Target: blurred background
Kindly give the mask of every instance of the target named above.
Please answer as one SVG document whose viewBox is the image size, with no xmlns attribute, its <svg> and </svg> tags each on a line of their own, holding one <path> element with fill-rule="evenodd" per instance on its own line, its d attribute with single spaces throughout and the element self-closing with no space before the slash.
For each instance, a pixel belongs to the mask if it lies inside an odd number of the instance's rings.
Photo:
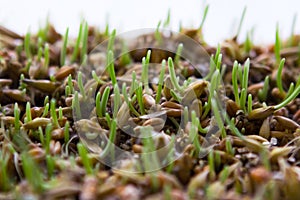
<svg viewBox="0 0 300 200">
<path fill-rule="evenodd" d="M 153 0 L 149 1 L 131 0 L 121 1 L 123 0 L 100 0 L 94 1 L 88 0 L 84 1 L 74 0 L 47 0 L 43 1 L 37 0 L 1 0 L 0 13 L 0 24 L 5 26 L 21 34 L 25 33 L 29 30 L 35 33 L 39 27 L 43 27 L 48 16 L 50 20 L 56 27 L 59 32 L 64 33 L 66 28 L 69 27 L 71 36 L 76 36 L 79 28 L 79 24 L 82 17 L 86 19 L 90 25 L 94 25 L 104 31 L 107 21 L 111 28 L 116 28 L 118 32 L 123 32 L 135 29 L 144 28 L 155 28 L 160 20 L 165 21 L 169 8 L 171 15 L 171 29 L 177 32 L 180 23 L 184 27 L 199 27 L 202 17 L 205 5 L 209 4 L 209 9 L 206 21 L 204 25 L 204 39 L 210 44 L 215 45 L 226 38 L 231 37 L 237 32 L 238 26 L 244 7 L 248 7 L 240 35 L 240 40 L 244 39 L 249 31 L 253 30 L 253 38 L 255 43 L 270 43 L 275 41 L 275 36 L 276 24 L 278 23 L 281 37 L 286 38 L 291 34 L 294 16 L 300 11 L 300 0 L 288 0 L 284 1 L 278 0 L 209 0 L 205 1 L 195 0 Z M 295 32 L 300 34 L 300 15 L 295 24 Z"/>
</svg>

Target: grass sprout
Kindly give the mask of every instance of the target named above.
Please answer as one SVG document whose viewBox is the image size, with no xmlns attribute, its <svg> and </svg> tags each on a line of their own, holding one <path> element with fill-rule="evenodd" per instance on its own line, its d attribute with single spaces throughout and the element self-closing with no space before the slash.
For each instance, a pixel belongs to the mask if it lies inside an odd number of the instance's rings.
<svg viewBox="0 0 300 200">
<path fill-rule="evenodd" d="M 278 63 L 279 65 L 281 58 L 280 54 L 281 46 L 281 40 L 279 34 L 279 28 L 278 23 L 276 27 L 275 43 L 275 51 L 274 49 L 275 53 L 276 63 Z"/>
<path fill-rule="evenodd" d="M 159 44 L 163 43 L 162 42 L 162 36 L 159 30 L 161 25 L 161 21 L 159 21 L 156 28 L 155 35 L 154 36 L 156 40 L 158 43 Z"/>
<path fill-rule="evenodd" d="M 182 52 L 183 48 L 183 44 L 181 43 L 180 43 L 177 48 L 175 58 L 174 57 L 174 62 L 177 66 L 179 63 L 179 62 Z"/>
<path fill-rule="evenodd" d="M 129 99 L 126 89 L 126 83 L 123 83 L 122 88 L 122 92 L 124 99 L 124 100 L 128 106 L 131 112 L 133 112 L 136 116 L 140 116 L 140 115 L 136 110 Z"/>
<path fill-rule="evenodd" d="M 276 109 L 276 110 L 281 108 L 285 106 L 298 96 L 300 92 L 300 86 L 299 86 L 295 88 L 293 92 L 280 103 L 275 106 L 274 105 L 274 109 Z"/>
<path fill-rule="evenodd" d="M 171 57 L 169 57 L 168 60 L 168 65 L 169 69 L 170 77 L 172 84 L 176 90 L 180 92 L 182 91 L 182 87 L 179 84 L 177 79 L 176 74 L 174 67 L 173 61 Z"/>
<path fill-rule="evenodd" d="M 66 121 L 64 128 L 64 142 L 67 143 L 70 139 L 70 135 L 69 131 L 70 125 L 69 121 Z"/>
<path fill-rule="evenodd" d="M 44 67 L 45 71 L 47 71 L 49 64 L 50 60 L 49 55 L 49 44 L 47 43 L 45 44 L 44 53 Z"/>
<path fill-rule="evenodd" d="M 85 62 L 84 61 L 86 60 L 88 49 L 88 24 L 85 20 L 83 30 L 83 34 L 81 40 L 82 38 L 82 42 L 81 57 L 81 61 L 82 65 L 85 65 Z"/>
<path fill-rule="evenodd" d="M 54 127 L 59 127 L 58 118 L 57 119 L 56 108 L 56 101 L 57 100 L 53 99 L 52 98 L 50 106 L 50 110 L 52 121 Z"/>
<path fill-rule="evenodd" d="M 263 89 L 260 89 L 258 93 L 258 96 L 259 100 L 263 102 L 266 101 L 268 93 L 269 87 L 269 76 L 266 76 L 264 82 Z"/>
<path fill-rule="evenodd" d="M 80 47 L 80 43 L 82 35 L 83 29 L 83 25 L 84 25 L 82 21 L 80 24 L 79 31 L 76 42 L 73 52 L 72 56 L 71 57 L 71 62 L 72 62 L 76 61 L 79 51 Z"/>
<path fill-rule="evenodd" d="M 87 174 L 92 174 L 94 173 L 93 170 L 91 162 L 88 156 L 88 153 L 84 146 L 80 143 L 78 143 L 77 146 L 78 151 L 81 158 L 82 162 Z"/>
<path fill-rule="evenodd" d="M 64 66 L 65 65 L 66 55 L 67 48 L 68 38 L 69 28 L 67 28 L 65 34 L 63 38 L 63 45 L 61 51 L 60 58 L 60 62 L 61 66 Z"/>
<path fill-rule="evenodd" d="M 32 121 L 31 110 L 30 102 L 27 102 L 26 105 L 26 122 Z"/>
<path fill-rule="evenodd" d="M 209 5 L 206 5 L 204 11 L 201 22 L 199 28 L 200 31 L 202 31 L 204 24 L 206 20 L 207 14 L 209 9 Z"/>
<path fill-rule="evenodd" d="M 142 84 L 141 82 L 135 92 L 136 94 L 137 99 L 140 109 L 141 114 L 144 115 L 145 113 L 144 105 L 143 100 L 143 91 Z"/>
<path fill-rule="evenodd" d="M 31 36 L 30 32 L 27 32 L 26 36 L 25 34 L 24 42 L 24 46 L 26 58 L 31 59 L 32 57 L 30 43 Z"/>
<path fill-rule="evenodd" d="M 77 118 L 78 119 L 82 118 L 81 117 L 81 112 L 79 100 L 79 96 L 77 91 L 75 91 L 74 97 L 72 101 L 72 106 L 73 112 L 75 109 L 75 115 Z"/>
<path fill-rule="evenodd" d="M 113 161 L 114 157 L 113 149 L 114 147 L 114 143 L 116 136 L 117 123 L 116 119 L 112 119 L 111 122 L 109 138 L 109 140 L 104 149 L 101 153 L 100 156 L 100 158 L 104 158 L 108 155 L 110 154 Z"/>
<path fill-rule="evenodd" d="M 77 77 L 78 81 L 78 85 L 80 92 L 80 93 L 83 97 L 84 100 L 86 96 L 83 83 L 82 76 L 82 72 L 78 72 L 78 79 Z"/>
<path fill-rule="evenodd" d="M 244 20 L 246 13 L 247 7 L 244 7 L 241 18 L 239 24 L 236 35 L 236 37 L 238 37 L 241 31 L 241 30 Z"/>
<path fill-rule="evenodd" d="M 142 73 L 141 77 L 144 83 L 144 85 L 146 93 L 149 93 L 149 89 L 148 76 L 149 67 L 151 52 L 151 50 L 148 50 L 147 52 L 146 59 L 145 56 L 142 60 Z"/>
<path fill-rule="evenodd" d="M 294 41 L 294 37 L 295 33 L 294 35 L 295 29 L 297 18 L 297 13 L 295 13 L 293 19 L 292 23 L 290 36 L 288 42 L 288 46 L 291 46 L 289 47 L 293 46 Z"/>
<path fill-rule="evenodd" d="M 120 107 L 121 103 L 121 97 L 119 88 L 118 84 L 115 84 L 113 89 L 114 89 L 113 105 L 113 117 L 116 117 Z"/>
<path fill-rule="evenodd" d="M 160 102 L 161 98 L 162 89 L 163 85 L 164 76 L 166 68 L 166 60 L 163 60 L 161 66 L 162 66 L 161 69 L 158 82 L 158 86 L 155 100 L 156 104 L 158 104 Z"/>
<path fill-rule="evenodd" d="M 114 58 L 113 51 L 111 50 L 108 51 L 107 62 L 107 68 L 111 81 L 112 81 L 112 85 L 114 85 L 118 82 L 117 81 L 114 68 Z"/>
<path fill-rule="evenodd" d="M 285 93 L 283 88 L 282 81 L 282 77 L 281 79 L 282 75 L 282 71 L 284 66 L 285 60 L 285 58 L 281 59 L 278 69 L 276 76 L 276 83 L 279 90 L 281 94 L 284 94 Z"/>
<path fill-rule="evenodd" d="M 167 17 L 163 24 L 163 27 L 166 28 L 170 25 L 171 14 L 171 10 L 169 8 L 168 10 Z"/>
<path fill-rule="evenodd" d="M 18 105 L 18 103 L 15 103 L 14 108 L 14 126 L 16 131 L 19 131 L 20 129 L 21 124 L 20 123 L 20 111 Z"/>
<path fill-rule="evenodd" d="M 32 158 L 28 155 L 26 153 L 22 153 L 21 156 L 22 164 L 22 168 L 27 181 L 32 187 L 35 192 L 41 192 L 45 189 L 45 185 L 43 180 L 43 176 L 39 169 L 39 168 Z"/>
</svg>

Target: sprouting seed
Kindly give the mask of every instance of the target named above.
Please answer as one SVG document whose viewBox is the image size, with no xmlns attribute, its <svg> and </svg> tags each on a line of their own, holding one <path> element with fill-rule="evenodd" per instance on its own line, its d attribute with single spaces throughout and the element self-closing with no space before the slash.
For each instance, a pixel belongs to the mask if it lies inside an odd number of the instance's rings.
<svg viewBox="0 0 300 200">
<path fill-rule="evenodd" d="M 162 36 L 159 30 L 161 25 L 161 21 L 159 21 L 156 28 L 155 35 L 154 35 L 156 40 L 160 46 L 161 43 L 162 45 Z"/>
<path fill-rule="evenodd" d="M 113 110 L 114 108 L 113 113 L 113 117 L 116 117 L 120 107 L 121 103 L 121 97 L 119 88 L 118 84 L 115 84 L 113 90 L 114 88 L 114 100 L 113 98 L 114 102 L 113 100 L 114 104 L 112 105 L 114 105 Z"/>
<path fill-rule="evenodd" d="M 236 35 L 236 37 L 238 37 L 240 33 L 242 26 L 242 25 L 244 21 L 245 16 L 247 8 L 248 7 L 244 7 L 243 11 L 239 24 Z"/>
<path fill-rule="evenodd" d="M 80 92 L 80 93 L 83 97 L 84 100 L 86 96 L 83 83 L 82 76 L 82 72 L 78 72 L 78 85 Z"/>
<path fill-rule="evenodd" d="M 143 101 L 143 97 L 142 99 L 143 93 L 142 84 L 141 82 L 135 92 L 136 93 L 137 99 L 140 109 L 141 114 L 144 115 L 145 113 L 145 111 Z"/>
<path fill-rule="evenodd" d="M 59 125 L 56 112 L 56 100 L 54 99 L 51 100 L 50 109 L 52 121 L 54 127 L 59 127 Z"/>
<path fill-rule="evenodd" d="M 282 71 L 284 66 L 285 60 L 285 58 L 284 58 L 282 59 L 281 59 L 278 69 L 276 77 L 276 83 L 279 90 L 282 95 L 284 92 L 283 86 L 282 83 Z"/>
<path fill-rule="evenodd" d="M 70 126 L 69 121 L 66 121 L 64 129 L 64 140 L 65 144 L 70 140 L 70 136 L 69 129 Z"/>
<path fill-rule="evenodd" d="M 80 25 L 79 31 L 76 42 L 73 52 L 72 56 L 71 57 L 71 62 L 74 62 L 77 58 L 80 46 L 81 37 L 82 37 L 83 26 L 83 22 L 81 22 Z"/>
<path fill-rule="evenodd" d="M 159 77 L 158 86 L 156 95 L 156 99 L 155 100 L 156 104 L 158 104 L 161 98 L 162 89 L 164 77 L 166 66 L 166 60 L 163 60 L 161 66 L 162 64 L 161 71 Z"/>
<path fill-rule="evenodd" d="M 206 5 L 204 11 L 201 22 L 199 28 L 199 30 L 202 30 L 205 22 L 206 20 L 207 14 L 209 9 L 209 5 Z"/>
<path fill-rule="evenodd" d="M 50 58 L 49 57 L 49 44 L 47 43 L 45 44 L 44 53 L 44 69 L 48 69 L 50 59 L 49 61 Z"/>
<path fill-rule="evenodd" d="M 87 54 L 88 48 L 88 26 L 87 22 L 84 22 L 83 32 L 82 41 L 81 57 L 81 63 L 85 63 L 83 62 L 86 61 Z"/>
<path fill-rule="evenodd" d="M 30 32 L 27 32 L 26 36 L 25 34 L 24 42 L 24 46 L 26 57 L 26 58 L 31 59 L 32 55 L 31 53 L 30 40 L 30 36 L 31 38 Z"/>
<path fill-rule="evenodd" d="M 114 85 L 118 82 L 117 81 L 114 68 L 114 58 L 113 51 L 109 50 L 108 52 L 107 61 L 107 69 L 109 73 L 111 81 L 112 81 L 112 85 Z"/>
<path fill-rule="evenodd" d="M 266 76 L 264 81 L 264 85 L 262 90 L 259 90 L 258 95 L 259 100 L 263 102 L 266 101 L 268 93 L 269 87 L 269 76 Z"/>
<path fill-rule="evenodd" d="M 14 125 L 16 131 L 19 131 L 20 129 L 21 124 L 20 123 L 19 118 L 20 120 L 20 111 L 18 105 L 18 103 L 15 103 L 14 108 L 14 116 L 15 120 Z"/>
<path fill-rule="evenodd" d="M 67 28 L 63 39 L 63 45 L 61 51 L 60 58 L 60 62 L 61 66 L 64 66 L 65 64 L 66 55 L 67 47 L 68 38 L 69 28 Z"/>
<path fill-rule="evenodd" d="M 276 63 L 279 64 L 281 59 L 280 53 L 281 47 L 281 40 L 279 34 L 279 27 L 277 23 L 276 29 L 275 44 L 275 53 Z"/>
<path fill-rule="evenodd" d="M 179 84 L 177 79 L 176 74 L 174 67 L 173 61 L 171 57 L 169 57 L 168 60 L 168 64 L 170 76 L 172 84 L 175 88 L 177 91 L 181 92 L 182 90 L 182 88 Z"/>
<path fill-rule="evenodd" d="M 174 63 L 178 65 L 182 52 L 183 48 L 183 44 L 181 43 L 180 43 L 177 48 L 176 53 L 174 60 Z"/>
<path fill-rule="evenodd" d="M 82 160 L 82 162 L 86 171 L 87 174 L 93 174 L 93 170 L 90 159 L 89 159 L 87 150 L 85 148 L 81 143 L 78 143 L 77 146 L 78 152 Z"/>
<path fill-rule="evenodd" d="M 171 15 L 170 17 L 171 13 L 170 9 L 168 9 L 168 12 L 167 17 L 163 24 L 164 29 L 165 28 L 169 26 L 170 25 L 170 21 Z"/>
</svg>

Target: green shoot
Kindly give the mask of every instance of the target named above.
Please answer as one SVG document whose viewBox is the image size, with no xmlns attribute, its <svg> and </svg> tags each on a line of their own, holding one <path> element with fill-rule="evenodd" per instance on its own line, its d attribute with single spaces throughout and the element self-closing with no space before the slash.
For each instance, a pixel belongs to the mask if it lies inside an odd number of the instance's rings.
<svg viewBox="0 0 300 200">
<path fill-rule="evenodd" d="M 152 127 L 146 126 L 144 126 L 140 128 L 142 136 L 143 148 L 142 161 L 143 161 L 146 172 L 148 172 L 159 169 L 159 163 L 157 155 L 155 151 L 155 146 L 152 136 L 151 138 Z"/>
<path fill-rule="evenodd" d="M 249 70 L 250 66 L 250 59 L 248 58 L 245 63 L 244 66 L 244 68 L 242 80 L 242 88 L 244 88 L 247 93 L 248 85 Z"/>
<path fill-rule="evenodd" d="M 58 112 L 59 116 L 58 119 L 61 120 L 63 119 L 63 111 L 61 106 L 59 106 Z"/>
<path fill-rule="evenodd" d="M 105 116 L 109 129 L 111 128 L 111 122 L 112 120 L 109 114 L 110 113 L 105 113 Z"/>
<path fill-rule="evenodd" d="M 182 97 L 179 96 L 181 95 L 179 95 L 172 89 L 171 88 L 170 93 L 171 95 L 174 100 L 180 103 L 181 101 L 182 103 Z"/>
<path fill-rule="evenodd" d="M 269 76 L 266 76 L 264 81 L 264 85 L 262 90 L 260 89 L 258 93 L 258 96 L 259 100 L 263 102 L 266 101 L 268 93 L 269 87 Z"/>
<path fill-rule="evenodd" d="M 129 99 L 126 89 L 126 83 L 123 83 L 122 88 L 122 92 L 124 99 L 124 100 L 128 106 L 131 112 L 133 112 L 136 116 L 140 116 L 140 115 L 133 106 L 130 100 Z"/>
<path fill-rule="evenodd" d="M 156 104 L 160 103 L 162 90 L 164 77 L 166 66 L 166 60 L 163 60 L 161 66 L 162 66 L 161 69 L 159 77 L 158 86 L 156 95 L 156 99 L 155 100 Z"/>
<path fill-rule="evenodd" d="M 250 93 L 248 96 L 248 110 L 247 108 L 248 113 L 251 113 L 252 109 L 252 103 L 253 105 L 252 100 L 252 96 Z"/>
<path fill-rule="evenodd" d="M 201 148 L 201 147 L 198 137 L 198 129 L 199 125 L 200 121 L 199 123 L 199 119 L 196 115 L 196 112 L 193 110 L 191 113 L 191 121 L 192 121 L 191 125 L 191 129 L 189 135 L 190 140 L 192 141 L 195 147 L 196 155 L 198 156 L 200 152 Z"/>
<path fill-rule="evenodd" d="M 246 108 L 246 104 L 247 92 L 245 88 L 242 88 L 241 92 L 240 101 L 240 107 L 244 112 Z"/>
<path fill-rule="evenodd" d="M 44 100 L 44 107 L 48 102 L 49 104 L 49 96 L 47 95 Z"/>
<path fill-rule="evenodd" d="M 20 130 L 20 125 L 21 127 L 20 120 L 20 111 L 18 105 L 18 103 L 15 103 L 14 108 L 14 119 L 15 117 L 14 124 L 15 130 L 18 131 Z"/>
<path fill-rule="evenodd" d="M 116 119 L 112 119 L 111 122 L 110 128 L 109 141 L 107 141 L 107 143 L 103 151 L 102 152 L 101 151 L 100 158 L 104 158 L 108 155 L 110 154 L 112 157 L 113 159 L 114 157 L 114 156 L 112 152 L 114 147 L 114 143 L 116 136 L 116 129 L 117 123 Z"/>
<path fill-rule="evenodd" d="M 72 80 L 72 76 L 71 73 L 68 77 L 68 81 L 67 79 L 68 83 L 68 85 L 70 88 L 71 93 L 74 93 L 74 89 Z"/>
<path fill-rule="evenodd" d="M 96 100 L 95 105 L 96 103 L 96 114 L 98 117 L 102 117 L 103 115 L 102 116 L 101 101 L 101 94 L 99 91 L 96 96 Z"/>
<path fill-rule="evenodd" d="M 114 68 L 114 58 L 113 51 L 111 50 L 108 51 L 107 62 L 107 69 L 110 76 L 111 82 L 112 80 L 112 85 L 114 85 L 118 82 L 117 81 Z"/>
<path fill-rule="evenodd" d="M 211 108 L 211 104 L 214 93 L 217 88 L 219 84 L 218 82 L 220 75 L 220 74 L 219 70 L 216 70 L 213 74 L 211 78 L 211 81 L 209 89 L 209 94 L 207 103 L 204 107 L 204 113 L 202 114 L 201 119 L 205 119 Z"/>
<path fill-rule="evenodd" d="M 30 59 L 27 59 L 26 65 L 24 71 L 28 73 L 32 64 L 32 59 L 28 58 Z"/>
<path fill-rule="evenodd" d="M 85 169 L 87 174 L 93 174 L 93 170 L 91 162 L 88 156 L 88 153 L 84 146 L 80 143 L 78 143 L 77 146 L 78 152 L 80 156 Z"/>
<path fill-rule="evenodd" d="M 59 125 L 56 112 L 56 103 L 55 99 L 52 99 L 51 102 L 50 106 L 50 110 L 52 121 L 54 127 L 59 127 Z"/>
<path fill-rule="evenodd" d="M 281 75 L 282 77 L 282 71 L 284 66 L 285 60 L 285 58 L 283 58 L 280 62 L 277 73 L 276 78 L 276 83 L 279 90 L 281 94 L 284 94 L 284 88 L 283 90 L 282 80 Z"/>
<path fill-rule="evenodd" d="M 9 155 L 3 153 L 5 152 L 1 151 L 0 152 L 0 175 L 1 173 L 0 180 L 0 186 L 2 190 L 2 191 L 6 191 L 10 189 L 11 185 L 11 180 L 9 179 L 8 172 L 8 167 Z"/>
<path fill-rule="evenodd" d="M 26 122 L 28 122 L 32 121 L 31 111 L 30 102 L 27 102 L 26 105 Z"/>
<path fill-rule="evenodd" d="M 295 87 L 294 83 L 291 83 L 288 91 L 286 95 L 286 97 L 287 97 L 291 95 L 295 88 Z"/>
<path fill-rule="evenodd" d="M 147 53 L 146 59 L 145 56 L 142 60 L 142 73 L 141 77 L 143 82 L 144 82 L 144 85 L 146 93 L 150 92 L 149 91 L 148 75 L 150 59 L 151 54 L 151 50 L 148 50 Z"/>
<path fill-rule="evenodd" d="M 75 109 L 75 112 L 77 119 L 81 119 L 81 112 L 79 100 L 78 93 L 79 92 L 75 91 L 74 97 L 72 101 L 72 106 L 73 112 Z"/>
<path fill-rule="evenodd" d="M 78 72 L 78 79 L 77 77 L 78 81 L 78 85 L 80 92 L 80 93 L 83 97 L 84 100 L 86 96 L 83 83 L 82 78 L 82 72 Z"/>
<path fill-rule="evenodd" d="M 119 108 L 121 104 L 121 97 L 118 84 L 115 84 L 114 87 L 114 96 L 113 103 L 114 101 L 113 106 L 113 117 L 116 117 L 119 110 Z"/>
<path fill-rule="evenodd" d="M 47 43 L 45 44 L 44 53 L 44 69 L 48 69 L 49 63 L 50 59 L 49 61 L 49 44 Z"/>
<path fill-rule="evenodd" d="M 55 162 L 52 156 L 50 155 L 46 155 L 46 161 L 47 167 L 48 177 L 52 177 L 54 172 L 55 166 Z"/>
<path fill-rule="evenodd" d="M 42 173 L 40 172 L 39 168 L 34 161 L 30 156 L 24 153 L 22 153 L 21 156 L 23 172 L 24 172 L 26 179 L 28 182 L 33 188 L 35 192 L 41 192 L 45 189 L 44 186 Z"/>
<path fill-rule="evenodd" d="M 170 77 L 172 84 L 175 88 L 176 90 L 180 92 L 182 91 L 182 87 L 179 84 L 177 79 L 176 74 L 174 67 L 173 61 L 171 57 L 169 57 L 168 60 L 168 65 L 169 69 Z"/>
<path fill-rule="evenodd" d="M 65 64 L 66 55 L 67 47 L 68 38 L 69 28 L 67 28 L 63 39 L 63 45 L 61 51 L 60 58 L 60 62 L 61 66 L 64 66 Z"/>
<path fill-rule="evenodd" d="M 277 23 L 276 29 L 276 33 L 275 44 L 275 48 L 274 52 L 275 50 L 275 55 L 277 65 L 279 63 L 280 63 L 281 58 L 280 53 L 281 46 L 281 42 L 279 34 L 279 28 Z"/>
<path fill-rule="evenodd" d="M 239 24 L 236 35 L 236 37 L 238 37 L 241 31 L 242 26 L 245 16 L 247 8 L 245 6 L 243 10 L 243 11 Z"/>
<path fill-rule="evenodd" d="M 104 84 L 105 82 L 100 79 L 97 75 L 95 71 L 93 69 L 92 74 L 92 76 L 95 81 L 99 84 Z"/>
<path fill-rule="evenodd" d="M 154 36 L 156 40 L 158 43 L 159 44 L 163 43 L 162 42 L 162 36 L 159 30 L 161 25 L 161 21 L 159 21 L 156 28 L 155 35 Z"/>
<path fill-rule="evenodd" d="M 111 51 L 113 52 L 113 47 L 115 39 L 116 34 L 116 30 L 114 29 L 111 34 L 109 39 L 108 44 L 107 50 L 108 52 Z"/>
<path fill-rule="evenodd" d="M 66 121 L 64 129 L 64 140 L 65 144 L 69 141 L 70 137 L 69 129 L 70 127 L 69 121 Z"/>
<path fill-rule="evenodd" d="M 129 93 L 130 97 L 132 96 L 137 87 L 136 84 L 136 73 L 134 70 L 132 73 L 132 80 Z"/>
<path fill-rule="evenodd" d="M 251 50 L 253 45 L 250 37 L 250 33 L 248 31 L 245 42 L 244 43 L 244 49 L 246 53 L 249 53 Z"/>
<path fill-rule="evenodd" d="M 74 62 L 77 58 L 80 46 L 81 37 L 82 37 L 83 26 L 83 22 L 81 22 L 80 25 L 79 31 L 76 42 L 73 52 L 72 56 L 71 57 L 71 62 Z"/>
<path fill-rule="evenodd" d="M 235 152 L 232 146 L 230 139 L 226 139 L 225 146 L 226 148 L 226 152 L 233 156 L 234 156 Z"/>
<path fill-rule="evenodd" d="M 219 58 L 221 50 L 221 47 L 219 43 L 218 45 L 215 56 L 214 57 L 214 61 L 215 67 L 217 65 Z"/>
<path fill-rule="evenodd" d="M 177 48 L 176 54 L 174 60 L 174 62 L 177 66 L 179 63 L 179 62 L 182 52 L 183 48 L 183 44 L 181 43 L 180 43 Z"/>
<path fill-rule="evenodd" d="M 223 138 L 227 137 L 226 136 L 226 134 L 224 124 L 219 108 L 217 101 L 215 98 L 212 98 L 211 102 L 212 106 L 211 105 L 213 112 L 214 116 L 216 120 L 218 126 L 221 132 L 222 139 Z"/>
<path fill-rule="evenodd" d="M 291 46 L 289 47 L 293 46 L 294 40 L 294 35 L 295 27 L 297 18 L 297 14 L 296 12 L 293 18 L 292 24 L 290 37 L 288 41 L 288 46 Z"/>
<path fill-rule="evenodd" d="M 210 173 L 209 174 L 210 180 L 213 180 L 215 177 L 216 176 L 215 171 L 214 156 L 214 152 L 212 151 L 210 151 L 208 155 L 208 159 L 209 171 Z"/>
<path fill-rule="evenodd" d="M 220 173 L 220 178 L 222 184 L 223 182 L 223 185 L 228 178 L 230 171 L 229 173 L 229 168 L 230 167 L 226 166 L 224 168 Z M 226 141 L 227 143 L 227 140 Z"/>
<path fill-rule="evenodd" d="M 202 15 L 202 20 L 200 24 L 199 28 L 200 32 L 203 28 L 204 24 L 206 20 L 207 15 L 209 8 L 209 7 L 207 4 L 204 10 L 203 17 Z"/>
<path fill-rule="evenodd" d="M 44 107 L 44 111 L 43 112 L 42 117 L 46 117 L 48 114 L 50 105 L 49 107 L 49 103 L 46 103 Z"/>
<path fill-rule="evenodd" d="M 140 109 L 141 114 L 144 115 L 145 113 L 144 105 L 143 100 L 143 91 L 142 84 L 141 82 L 135 92 L 137 97 L 137 99 Z"/>
<path fill-rule="evenodd" d="M 215 56 L 211 55 L 210 60 L 209 72 L 205 78 L 203 79 L 206 80 L 210 80 L 212 76 L 215 71 L 216 66 L 214 61 L 214 57 Z"/>
<path fill-rule="evenodd" d="M 289 96 L 283 101 L 279 104 L 275 106 L 274 105 L 274 109 L 276 109 L 276 110 L 281 108 L 285 106 L 298 96 L 300 92 L 300 86 L 296 87 L 290 96 Z"/>
<path fill-rule="evenodd" d="M 163 24 L 164 29 L 165 28 L 169 26 L 170 24 L 170 20 L 171 16 L 170 18 L 171 13 L 169 8 L 168 12 L 167 17 Z"/>
<path fill-rule="evenodd" d="M 65 88 L 65 97 L 69 97 L 67 96 L 71 95 L 71 90 L 69 86 L 67 85 Z"/>
<path fill-rule="evenodd" d="M 38 48 L 37 61 L 40 62 L 42 57 L 43 52 L 43 48 L 41 47 Z"/>
<path fill-rule="evenodd" d="M 45 141 L 44 141 L 46 153 L 48 155 L 50 152 L 50 143 L 51 137 L 52 125 L 51 123 L 47 125 L 45 131 Z"/>
<path fill-rule="evenodd" d="M 82 61 L 84 61 L 86 56 L 87 56 L 88 46 L 88 26 L 87 22 L 84 22 L 84 26 L 82 38 L 82 42 L 81 57 L 81 63 L 85 63 Z"/>
<path fill-rule="evenodd" d="M 32 58 L 31 51 L 30 43 L 30 39 L 31 35 L 30 37 L 30 32 L 27 32 L 26 36 L 25 34 L 24 43 L 24 48 L 25 50 L 26 58 L 30 59 Z"/>
</svg>

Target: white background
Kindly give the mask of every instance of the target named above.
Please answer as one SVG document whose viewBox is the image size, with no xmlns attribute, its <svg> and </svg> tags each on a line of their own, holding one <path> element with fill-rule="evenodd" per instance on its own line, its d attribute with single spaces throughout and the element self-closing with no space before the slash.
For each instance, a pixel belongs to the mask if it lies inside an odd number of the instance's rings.
<svg viewBox="0 0 300 200">
<path fill-rule="evenodd" d="M 248 30 L 254 29 L 254 41 L 257 43 L 270 43 L 274 41 L 276 25 L 278 22 L 281 36 L 286 38 L 290 34 L 294 15 L 300 11 L 300 0 L 264 0 L 209 0 L 205 1 L 187 0 L 150 0 L 146 1 L 136 0 L 102 0 L 94 1 L 88 0 L 84 1 L 74 0 L 53 0 L 49 1 L 35 0 L 0 0 L 0 23 L 17 32 L 23 34 L 29 29 L 33 32 L 37 30 L 39 26 L 43 25 L 48 15 L 50 16 L 50 21 L 54 23 L 58 30 L 62 33 L 69 26 L 71 35 L 75 36 L 78 30 L 80 20 L 83 16 L 90 24 L 95 25 L 104 30 L 107 20 L 112 28 L 116 28 L 120 32 L 141 28 L 155 28 L 159 20 L 165 20 L 169 7 L 171 11 L 171 24 L 172 29 L 177 31 L 180 21 L 184 27 L 198 27 L 202 17 L 205 4 L 210 4 L 209 10 L 204 28 L 205 38 L 207 42 L 214 45 L 220 42 L 227 37 L 233 36 L 237 29 L 239 21 L 244 7 L 247 6 L 247 11 L 240 38 L 244 38 Z M 296 24 L 295 32 L 300 33 L 300 13 L 298 17 Z"/>
</svg>

